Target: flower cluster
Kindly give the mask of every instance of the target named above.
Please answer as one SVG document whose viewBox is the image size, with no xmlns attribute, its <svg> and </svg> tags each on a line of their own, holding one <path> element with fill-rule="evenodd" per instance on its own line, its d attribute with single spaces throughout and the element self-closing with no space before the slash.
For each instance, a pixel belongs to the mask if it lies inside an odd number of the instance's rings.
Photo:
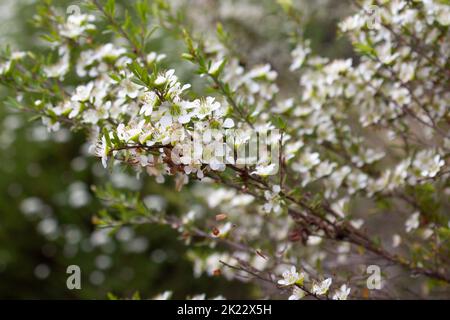
<svg viewBox="0 0 450 320">
<path fill-rule="evenodd" d="M 290 270 L 286 270 L 283 274 L 283 279 L 278 281 L 278 284 L 282 286 L 288 286 L 292 287 L 292 294 L 289 298 L 289 300 L 299 300 L 309 295 L 319 298 L 322 296 L 326 296 L 332 283 L 332 278 L 328 278 L 322 281 L 313 281 L 313 283 L 310 291 L 304 286 L 305 275 L 303 272 L 299 273 L 293 265 Z M 346 284 L 343 284 L 335 293 L 332 298 L 334 300 L 346 300 L 351 290 Z"/>
</svg>

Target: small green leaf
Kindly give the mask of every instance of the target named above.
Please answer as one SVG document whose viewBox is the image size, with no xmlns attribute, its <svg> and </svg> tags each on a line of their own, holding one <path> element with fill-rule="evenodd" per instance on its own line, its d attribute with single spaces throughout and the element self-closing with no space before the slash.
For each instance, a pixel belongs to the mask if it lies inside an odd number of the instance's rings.
<svg viewBox="0 0 450 320">
<path fill-rule="evenodd" d="M 286 129 L 287 125 L 285 121 L 280 116 L 276 116 L 272 118 L 272 122 L 278 129 L 282 130 Z"/>
<path fill-rule="evenodd" d="M 115 13 L 115 0 L 108 0 L 104 8 L 105 12 L 110 16 L 114 17 Z"/>
</svg>

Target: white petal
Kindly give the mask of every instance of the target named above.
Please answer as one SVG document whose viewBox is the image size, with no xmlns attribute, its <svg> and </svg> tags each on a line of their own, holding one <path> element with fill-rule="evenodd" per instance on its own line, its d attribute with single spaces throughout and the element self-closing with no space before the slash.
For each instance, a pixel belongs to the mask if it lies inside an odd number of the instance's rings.
<svg viewBox="0 0 450 320">
<path fill-rule="evenodd" d="M 235 125 L 234 121 L 232 120 L 234 119 L 228 118 L 224 121 L 223 126 L 225 128 L 233 128 Z"/>
</svg>

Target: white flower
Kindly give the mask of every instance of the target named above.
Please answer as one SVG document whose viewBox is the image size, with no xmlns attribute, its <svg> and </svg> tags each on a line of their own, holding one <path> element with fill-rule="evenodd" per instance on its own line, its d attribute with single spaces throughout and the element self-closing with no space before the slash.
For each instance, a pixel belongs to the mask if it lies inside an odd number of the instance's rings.
<svg viewBox="0 0 450 320">
<path fill-rule="evenodd" d="M 159 294 L 154 297 L 153 300 L 168 300 L 170 299 L 172 295 L 172 291 L 166 291 L 164 292 Z"/>
<path fill-rule="evenodd" d="M 384 64 L 389 64 L 393 62 L 394 60 L 398 58 L 399 54 L 400 53 L 392 53 L 392 43 L 388 40 L 386 43 L 377 47 L 377 54 L 380 61 Z"/>
<path fill-rule="evenodd" d="M 393 234 L 392 241 L 392 245 L 394 248 L 398 247 L 401 243 L 402 239 L 400 235 L 396 234 L 394 236 Z"/>
<path fill-rule="evenodd" d="M 107 166 L 107 162 L 108 158 L 109 150 L 106 140 L 105 136 L 103 136 L 101 140 L 97 143 L 95 150 L 95 152 L 96 156 L 101 157 L 102 164 L 105 169 Z"/>
<path fill-rule="evenodd" d="M 309 47 L 309 43 L 307 43 L 308 46 L 299 45 L 293 50 L 291 54 L 293 59 L 292 63 L 289 69 L 290 71 L 294 71 L 300 68 L 303 64 L 307 56 L 307 55 L 311 53 L 311 49 Z"/>
<path fill-rule="evenodd" d="M 294 286 L 293 288 L 292 295 L 287 299 L 292 300 L 299 300 L 306 296 L 306 292 L 300 288 L 296 286 Z"/>
<path fill-rule="evenodd" d="M 208 97 L 205 99 L 201 99 L 197 105 L 197 109 L 193 113 L 201 120 L 210 115 L 215 111 L 219 109 L 221 106 L 219 102 L 216 102 L 214 97 Z"/>
<path fill-rule="evenodd" d="M 105 118 L 106 114 L 102 112 L 105 110 L 97 109 L 88 109 L 82 113 L 82 122 L 90 124 L 97 124 L 98 122 L 101 118 Z"/>
<path fill-rule="evenodd" d="M 407 105 L 411 103 L 411 96 L 409 92 L 406 88 L 401 88 L 395 88 L 391 90 L 390 94 L 393 100 L 400 106 Z"/>
<path fill-rule="evenodd" d="M 349 288 L 345 285 L 347 284 L 343 284 L 340 288 L 340 289 L 335 291 L 335 294 L 334 294 L 332 299 L 335 300 L 347 300 L 347 298 L 351 290 L 351 288 Z"/>
<path fill-rule="evenodd" d="M 117 134 L 120 139 L 126 142 L 132 141 L 136 140 L 143 131 L 144 126 L 145 122 L 146 121 L 142 120 L 138 123 L 130 123 L 126 126 L 122 123 L 118 125 L 117 130 Z"/>
<path fill-rule="evenodd" d="M 225 120 L 222 125 L 223 128 L 228 129 L 233 128 L 235 125 L 234 121 L 232 120 L 234 119 L 229 118 L 225 119 Z"/>
<path fill-rule="evenodd" d="M 362 219 L 352 219 L 354 220 L 350 220 L 350 224 L 356 229 L 360 229 L 363 224 L 364 224 L 364 220 Z"/>
<path fill-rule="evenodd" d="M 399 77 L 401 80 L 401 81 L 405 83 L 411 81 L 414 77 L 415 72 L 416 68 L 416 64 L 414 63 L 402 63 L 400 69 Z"/>
<path fill-rule="evenodd" d="M 418 228 L 420 224 L 419 220 L 420 214 L 419 212 L 414 212 L 405 223 L 406 232 L 408 232 L 408 233 Z"/>
<path fill-rule="evenodd" d="M 175 71 L 176 70 L 171 69 L 162 74 L 162 73 L 158 75 L 154 83 L 158 86 L 162 86 L 167 84 L 170 86 L 175 84 L 176 82 L 177 84 L 178 78 L 174 75 Z"/>
<path fill-rule="evenodd" d="M 307 240 L 307 245 L 312 246 L 314 246 L 320 244 L 322 242 L 323 238 L 322 236 L 318 236 L 310 235 Z"/>
<path fill-rule="evenodd" d="M 311 153 L 307 151 L 303 153 L 298 161 L 292 165 L 292 169 L 297 172 L 302 173 L 306 173 L 311 169 L 320 163 L 319 153 Z"/>
<path fill-rule="evenodd" d="M 150 116 L 153 111 L 153 105 L 149 104 L 145 104 L 141 107 L 140 114 L 144 114 L 146 116 Z"/>
<path fill-rule="evenodd" d="M 437 10 L 437 15 L 436 19 L 441 25 L 445 26 L 449 26 L 450 24 L 450 9 L 447 3 L 447 7 L 443 5 L 439 6 L 440 10 Z"/>
<path fill-rule="evenodd" d="M 347 18 L 339 24 L 340 29 L 344 32 L 355 30 L 360 28 L 366 24 L 366 22 L 362 16 L 358 14 Z"/>
<path fill-rule="evenodd" d="M 342 198 L 331 204 L 331 207 L 333 210 L 339 217 L 344 218 L 348 212 L 348 206 L 349 198 Z"/>
<path fill-rule="evenodd" d="M 75 93 L 72 97 L 71 100 L 77 102 L 83 102 L 89 100 L 94 84 L 93 82 L 90 82 L 86 85 L 81 85 L 76 88 L 76 92 Z"/>
<path fill-rule="evenodd" d="M 146 60 L 147 64 L 153 64 L 155 62 L 159 62 L 166 58 L 166 55 L 164 54 L 158 54 L 155 52 L 151 52 L 147 55 Z"/>
<path fill-rule="evenodd" d="M 141 108 L 139 113 L 146 115 L 144 116 L 149 116 L 152 114 L 154 106 L 155 106 L 158 101 L 158 97 L 155 92 L 151 91 L 149 92 L 145 92 L 142 96 L 141 98 L 143 102 L 143 104 Z"/>
<path fill-rule="evenodd" d="M 14 61 L 20 60 L 24 58 L 27 54 L 27 52 L 20 51 L 16 51 L 11 54 L 11 60 Z"/>
<path fill-rule="evenodd" d="M 65 46 L 64 46 L 60 48 L 59 53 L 61 58 L 60 59 L 57 63 L 52 65 L 46 66 L 43 69 L 43 70 L 47 77 L 52 78 L 58 78 L 62 80 L 69 70 L 70 66 L 70 56 L 69 49 Z"/>
<path fill-rule="evenodd" d="M 436 176 L 444 165 L 445 161 L 441 158 L 439 154 L 434 154 L 432 150 L 426 150 L 419 152 L 416 156 L 415 160 L 413 161 L 413 165 L 416 169 L 420 171 L 420 175 L 423 177 L 428 177 L 432 178 Z"/>
<path fill-rule="evenodd" d="M 192 296 L 190 300 L 205 300 L 206 298 L 206 294 L 199 294 Z"/>
<path fill-rule="evenodd" d="M 272 81 L 276 79 L 278 75 L 276 71 L 272 70 L 270 69 L 272 69 L 270 64 L 264 64 L 266 65 L 261 65 L 257 66 L 252 69 L 247 73 L 246 77 L 252 79 L 258 79 L 263 78 Z"/>
<path fill-rule="evenodd" d="M 271 164 L 267 165 L 260 165 L 256 166 L 255 171 L 251 172 L 251 174 L 255 174 L 261 176 L 267 176 L 276 174 L 278 170 L 278 167 L 275 165 L 277 164 Z"/>
<path fill-rule="evenodd" d="M 303 272 L 298 273 L 295 266 L 292 266 L 290 270 L 287 270 L 282 274 L 283 278 L 282 280 L 278 280 L 278 284 L 284 286 L 289 286 L 298 283 L 302 284 L 305 276 Z"/>
<path fill-rule="evenodd" d="M 332 278 L 328 278 L 326 279 L 320 283 L 319 284 L 315 283 L 312 288 L 312 293 L 316 295 L 323 295 L 327 293 L 332 282 Z"/>
<path fill-rule="evenodd" d="M 2 63 L 0 65 L 0 75 L 3 75 L 10 71 L 11 65 L 11 61 L 6 61 L 8 62 Z"/>
<path fill-rule="evenodd" d="M 281 207 L 283 203 L 282 198 L 278 195 L 281 191 L 281 189 L 279 185 L 275 185 L 272 187 L 272 191 L 267 190 L 264 192 L 264 196 L 267 201 L 263 206 L 263 211 L 267 213 L 273 212 L 278 213 L 280 213 L 282 208 Z"/>
<path fill-rule="evenodd" d="M 69 38 L 73 39 L 78 37 L 82 34 L 87 30 L 95 29 L 95 25 L 88 23 L 94 21 L 95 17 L 92 15 L 78 14 L 73 14 L 68 17 L 67 22 L 63 25 L 59 25 L 59 31 L 60 35 Z"/>
<path fill-rule="evenodd" d="M 128 96 L 129 98 L 134 99 L 139 95 L 140 90 L 141 86 L 139 86 L 129 79 L 124 79 L 121 84 L 121 88 L 118 92 L 118 97 L 120 98 L 124 98 Z"/>
<path fill-rule="evenodd" d="M 362 173 L 351 173 L 347 176 L 346 181 L 348 186 L 348 190 L 349 194 L 353 194 L 357 192 L 359 190 L 366 188 L 368 182 L 368 178 L 369 178 L 366 174 Z"/>
<path fill-rule="evenodd" d="M 55 121 L 48 117 L 42 117 L 42 123 L 46 126 L 48 131 L 51 132 L 55 132 L 59 130 L 61 125 L 60 126 L 60 122 Z"/>
</svg>

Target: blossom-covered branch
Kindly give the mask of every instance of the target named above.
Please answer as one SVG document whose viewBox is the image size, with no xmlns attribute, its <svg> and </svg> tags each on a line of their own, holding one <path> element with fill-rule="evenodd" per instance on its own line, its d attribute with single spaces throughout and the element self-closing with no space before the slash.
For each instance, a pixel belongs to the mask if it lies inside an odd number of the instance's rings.
<svg viewBox="0 0 450 320">
<path fill-rule="evenodd" d="M 195 24 L 181 18 L 177 10 L 164 1 L 138 1 L 135 12 L 119 14 L 114 1 L 90 0 L 86 9 L 89 13 L 61 17 L 51 5 L 44 5 L 35 23 L 47 31 L 48 58 L 29 52 L 3 52 L 0 62 L 0 83 L 14 89 L 17 95 L 8 101 L 20 110 L 35 112 L 50 131 L 60 130 L 61 124 L 86 132 L 93 153 L 100 158 L 105 168 L 122 164 L 133 169 L 137 175 L 148 174 L 158 183 L 174 181 L 176 191 L 191 189 L 199 203 L 220 219 L 203 216 L 194 209 L 182 216 L 153 216 L 136 203 L 122 209 L 142 214 L 145 220 L 113 219 L 105 212 L 100 224 L 107 227 L 130 223 L 154 223 L 174 226 L 189 244 L 194 236 L 224 247 L 205 258 L 194 255 L 198 272 L 216 273 L 223 266 L 227 267 L 226 278 L 233 279 L 233 271 L 245 272 L 253 279 L 271 283 L 276 295 L 289 289 L 290 298 L 346 299 L 350 292 L 362 295 L 364 284 L 355 280 L 362 272 L 349 262 L 360 258 L 399 266 L 405 274 L 417 274 L 436 280 L 446 291 L 450 282 L 448 270 L 449 232 L 450 80 L 448 72 L 450 65 L 450 5 L 440 1 L 357 1 L 356 13 L 339 24 L 339 31 L 351 41 L 357 57 L 333 59 L 317 55 L 304 35 L 300 9 L 290 1 L 282 1 L 278 13 L 293 30 L 291 58 L 287 70 L 277 70 L 267 62 L 243 62 L 245 55 L 233 46 L 233 38 L 220 23 L 215 32 L 204 32 Z M 154 20 L 160 25 L 162 36 L 184 40 L 183 53 L 173 68 L 165 60 L 168 55 L 152 48 L 151 37 L 155 31 Z M 180 80 L 176 69 L 181 62 L 195 67 L 195 74 L 206 79 L 192 86 Z M 284 73 L 299 79 L 295 90 L 278 79 Z M 373 228 L 370 223 L 385 226 L 401 221 L 401 229 Z M 333 274 L 337 265 L 349 272 Z M 328 289 L 337 284 L 335 294 L 330 298 Z M 304 263 L 310 270 L 296 271 Z M 338 251 L 333 260 L 326 252 Z M 279 282 L 272 274 L 283 274 Z M 106 38 L 102 28 L 110 30 Z M 204 231 L 212 225 L 212 232 Z"/>
</svg>

